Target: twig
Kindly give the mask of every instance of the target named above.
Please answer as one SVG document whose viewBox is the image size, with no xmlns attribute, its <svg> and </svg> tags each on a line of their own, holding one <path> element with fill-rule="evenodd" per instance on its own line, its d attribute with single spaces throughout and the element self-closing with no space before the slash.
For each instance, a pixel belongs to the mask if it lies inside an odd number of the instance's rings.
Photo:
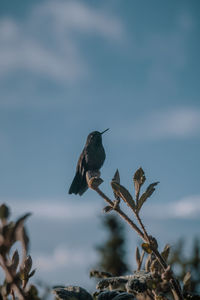
<svg viewBox="0 0 200 300">
<path fill-rule="evenodd" d="M 144 233 L 144 236 L 147 242 L 150 244 L 150 239 L 148 234 L 142 221 L 138 213 L 138 211 L 137 213 L 135 209 L 134 211 L 135 215 L 138 221 L 138 222 L 140 225 Z"/>
<path fill-rule="evenodd" d="M 130 226 L 135 230 L 144 241 L 146 241 L 146 240 L 143 233 L 142 232 L 136 224 L 118 207 L 120 206 L 115 206 L 113 202 L 98 188 L 100 187 L 96 187 L 92 189 L 94 190 L 113 208 L 113 210 L 117 211 L 123 219 L 125 219 Z"/>
</svg>

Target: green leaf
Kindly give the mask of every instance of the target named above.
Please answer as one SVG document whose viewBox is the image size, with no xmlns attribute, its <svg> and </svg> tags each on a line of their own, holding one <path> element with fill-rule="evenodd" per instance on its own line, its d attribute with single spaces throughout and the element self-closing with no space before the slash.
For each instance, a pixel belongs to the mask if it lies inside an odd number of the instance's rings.
<svg viewBox="0 0 200 300">
<path fill-rule="evenodd" d="M 152 250 L 149 244 L 147 243 L 142 243 L 142 245 L 141 245 L 143 250 L 147 253 L 150 254 L 152 253 Z"/>
<path fill-rule="evenodd" d="M 136 206 L 134 201 L 131 195 L 127 189 L 121 185 L 116 182 L 112 181 L 111 184 L 112 188 L 114 192 L 118 196 L 125 201 L 127 205 L 134 209 L 135 209 Z"/>
<path fill-rule="evenodd" d="M 137 209 L 138 213 L 144 203 L 147 199 L 148 198 L 150 197 L 155 190 L 155 186 L 160 182 L 157 182 L 150 184 L 147 188 L 146 190 L 142 195 L 138 201 Z"/>
</svg>

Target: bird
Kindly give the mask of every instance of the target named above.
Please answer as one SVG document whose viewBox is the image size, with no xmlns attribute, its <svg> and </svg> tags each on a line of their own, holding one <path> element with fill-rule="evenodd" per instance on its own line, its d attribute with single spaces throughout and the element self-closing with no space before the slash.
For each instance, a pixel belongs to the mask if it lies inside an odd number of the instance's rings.
<svg viewBox="0 0 200 300">
<path fill-rule="evenodd" d="M 102 142 L 102 134 L 109 130 L 109 128 L 108 128 L 102 132 L 96 131 L 91 132 L 88 136 L 83 150 L 79 158 L 76 169 L 76 173 L 69 189 L 69 194 L 78 194 L 81 196 L 88 188 L 86 177 L 86 172 L 89 171 L 99 171 L 99 170 L 102 166 L 105 160 L 106 154 L 105 156 L 105 151 Z"/>
</svg>

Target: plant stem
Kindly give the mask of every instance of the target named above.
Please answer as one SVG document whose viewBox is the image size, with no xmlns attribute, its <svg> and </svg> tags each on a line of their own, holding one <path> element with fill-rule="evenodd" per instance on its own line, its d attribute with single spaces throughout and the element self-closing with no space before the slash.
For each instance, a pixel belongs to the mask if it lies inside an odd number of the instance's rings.
<svg viewBox="0 0 200 300">
<path fill-rule="evenodd" d="M 144 233 L 144 236 L 147 242 L 150 244 L 150 239 L 148 234 L 142 221 L 138 213 L 139 212 L 134 211 L 136 217 L 138 221 L 138 222 L 140 225 Z"/>
<path fill-rule="evenodd" d="M 142 232 L 136 224 L 118 207 L 120 206 L 114 206 L 114 203 L 98 188 L 100 187 L 96 187 L 94 188 L 93 188 L 108 204 L 109 202 L 109 204 L 113 209 L 114 210 L 118 212 L 122 218 L 126 220 L 126 221 L 139 235 L 145 242 L 146 240 L 143 233 Z"/>
</svg>

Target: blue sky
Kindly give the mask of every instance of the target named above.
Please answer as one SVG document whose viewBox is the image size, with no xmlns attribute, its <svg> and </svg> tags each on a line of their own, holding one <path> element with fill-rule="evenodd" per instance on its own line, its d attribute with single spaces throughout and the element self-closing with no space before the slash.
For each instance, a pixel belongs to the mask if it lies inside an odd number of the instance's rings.
<svg viewBox="0 0 200 300">
<path fill-rule="evenodd" d="M 103 183 L 101 188 L 111 196 L 110 181 L 116 169 L 119 169 L 122 183 L 128 188 L 133 190 L 132 175 L 137 168 L 142 166 L 146 173 L 147 182 L 160 181 L 158 188 L 144 208 L 143 218 L 151 233 L 159 238 L 161 246 L 166 242 L 174 243 L 179 236 L 192 237 L 198 234 L 200 206 L 199 171 L 200 135 L 200 107 L 199 94 L 200 62 L 199 58 L 200 48 L 199 38 L 200 32 L 199 19 L 200 5 L 198 0 L 188 1 L 169 0 L 133 1 L 76 1 L 58 0 L 10 2 L 6 0 L 2 0 L 0 14 L 0 153 L 1 157 L 0 200 L 9 204 L 15 216 L 31 210 L 33 214 L 28 224 L 31 240 L 31 252 L 38 270 L 37 275 L 52 283 L 74 283 L 91 286 L 87 273 L 96 258 L 94 248 L 104 237 L 99 218 L 104 202 L 92 191 L 88 191 L 81 197 L 66 194 L 74 175 L 76 163 L 89 132 L 96 130 L 101 131 L 109 127 L 110 131 L 104 135 L 103 140 L 107 156 L 102 172 Z M 128 230 L 130 258 L 138 238 Z"/>
</svg>

